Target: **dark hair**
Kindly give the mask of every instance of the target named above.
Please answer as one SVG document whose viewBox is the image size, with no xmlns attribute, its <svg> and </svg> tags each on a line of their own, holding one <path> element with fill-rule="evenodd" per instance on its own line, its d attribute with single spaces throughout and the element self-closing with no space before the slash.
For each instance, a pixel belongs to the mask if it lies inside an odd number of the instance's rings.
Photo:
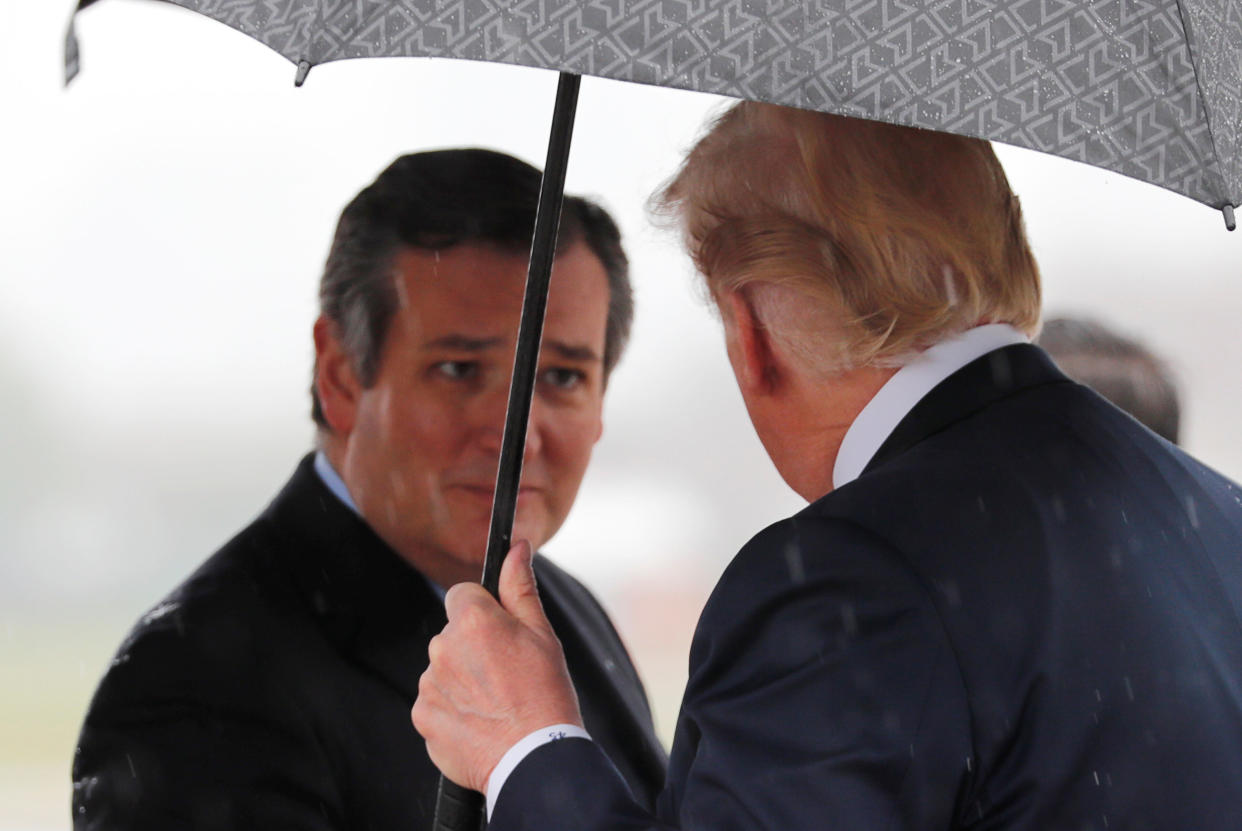
<svg viewBox="0 0 1242 831">
<path fill-rule="evenodd" d="M 1174 443 L 1179 439 L 1180 408 L 1176 386 L 1172 375 L 1165 363 L 1136 341 L 1120 335 L 1094 320 L 1060 317 L 1046 321 L 1036 343 L 1048 352 L 1064 372 L 1072 378 L 1093 389 L 1161 436 Z"/>
<path fill-rule="evenodd" d="M 402 155 L 351 201 L 342 212 L 320 282 L 320 313 L 337 325 L 337 333 L 364 387 L 372 385 L 377 375 L 382 349 L 399 300 L 390 271 L 395 254 L 404 247 L 440 251 L 462 244 L 483 244 L 520 254 L 529 252 L 541 180 L 540 170 L 506 154 L 482 149 L 454 149 Z M 557 245 L 558 255 L 581 240 L 599 258 L 607 275 L 610 299 L 606 322 L 603 364 L 605 379 L 618 361 L 628 338 L 633 314 L 633 300 L 626 258 L 616 223 L 603 208 L 585 198 L 565 196 Z M 312 418 L 322 429 L 328 426 L 312 379 Z"/>
</svg>

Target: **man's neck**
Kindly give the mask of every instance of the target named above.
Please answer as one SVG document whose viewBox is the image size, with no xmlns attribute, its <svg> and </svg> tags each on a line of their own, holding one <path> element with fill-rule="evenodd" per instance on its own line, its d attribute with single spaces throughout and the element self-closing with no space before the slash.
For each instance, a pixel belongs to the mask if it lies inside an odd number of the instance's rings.
<svg viewBox="0 0 1242 831">
<path fill-rule="evenodd" d="M 874 391 L 855 416 L 840 444 L 832 468 L 832 488 L 838 488 L 858 477 L 890 434 L 923 397 L 941 382 L 973 360 L 1002 347 L 1030 341 L 1026 335 L 1008 324 L 985 324 L 944 340 L 928 348 L 911 360 Z"/>
<path fill-rule="evenodd" d="M 834 489 L 832 474 L 842 443 L 860 412 L 898 370 L 889 368 L 862 367 L 822 380 L 801 378 L 785 398 L 776 416 L 775 442 L 767 448 L 787 484 L 808 501 L 814 501 Z"/>
</svg>

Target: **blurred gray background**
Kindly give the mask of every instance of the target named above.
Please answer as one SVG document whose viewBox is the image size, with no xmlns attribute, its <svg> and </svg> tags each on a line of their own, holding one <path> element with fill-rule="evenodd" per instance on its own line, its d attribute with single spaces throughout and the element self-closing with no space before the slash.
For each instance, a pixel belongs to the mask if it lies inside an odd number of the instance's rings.
<svg viewBox="0 0 1242 831">
<path fill-rule="evenodd" d="M 0 588 L 0 831 L 68 828 L 69 766 L 78 723 L 98 677 L 130 623 L 264 506 L 311 443 L 307 396 L 316 280 L 337 214 L 350 197 L 401 152 L 457 145 L 490 146 L 541 165 L 556 76 L 534 70 L 429 60 L 357 61 L 315 68 L 303 89 L 293 89 L 294 67 L 238 33 L 179 9 L 137 0 L 107 0 L 82 15 L 83 76 L 62 90 L 60 45 L 72 1 L 0 5 Z M 650 227 L 644 204 L 721 101 L 707 96 L 585 79 L 567 187 L 600 199 L 620 220 L 632 257 L 639 310 L 631 349 L 614 376 L 601 442 L 573 515 L 547 551 L 595 587 L 623 630 L 649 685 L 664 733 L 671 731 L 692 624 L 718 572 L 750 534 L 802 504 L 779 479 L 752 435 L 710 317 L 674 238 Z M 1226 234 L 1219 214 L 1169 193 L 1072 163 L 999 147 L 1026 213 L 1051 313 L 1086 313 L 1144 340 L 1175 368 L 1183 391 L 1185 445 L 1229 475 L 1242 478 L 1242 446 L 1236 440 L 1242 296 L 1242 234 Z"/>
</svg>

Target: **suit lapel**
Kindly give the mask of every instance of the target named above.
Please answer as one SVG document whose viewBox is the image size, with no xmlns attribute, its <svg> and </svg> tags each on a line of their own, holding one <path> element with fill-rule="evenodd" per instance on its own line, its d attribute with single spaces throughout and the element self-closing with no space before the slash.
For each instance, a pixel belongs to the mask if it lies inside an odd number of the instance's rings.
<svg viewBox="0 0 1242 831">
<path fill-rule="evenodd" d="M 1017 344 L 993 351 L 964 366 L 935 387 L 901 420 L 864 469 L 864 473 L 904 452 L 926 438 L 1002 399 L 1024 390 L 1045 384 L 1070 381 L 1057 368 L 1044 351 L 1030 344 Z"/>
<path fill-rule="evenodd" d="M 313 469 L 313 457 L 307 456 L 264 515 L 287 541 L 282 548 L 283 566 L 319 622 L 327 638 L 345 654 L 412 700 L 416 697 L 419 678 L 427 665 L 427 641 L 445 626 L 443 604 L 420 573 L 405 563 L 356 515 L 328 490 Z"/>
<path fill-rule="evenodd" d="M 622 711 L 630 715 L 635 730 L 645 723 L 647 718 L 642 708 L 645 704 L 622 693 L 636 689 L 633 685 L 620 683 L 612 677 L 622 669 L 615 653 L 609 649 L 607 634 L 596 631 L 589 621 L 574 613 L 571 605 L 562 603 L 556 592 L 541 587 L 541 597 L 548 618 L 561 642 L 576 685 L 592 695 L 579 695 L 584 707 L 601 701 L 600 711 L 614 715 Z"/>
<path fill-rule="evenodd" d="M 619 639 L 606 616 L 586 590 L 550 563 L 537 558 L 540 592 L 548 618 L 560 640 L 579 700 L 580 709 L 588 732 L 606 751 L 637 797 L 650 807 L 662 786 L 667 756 L 652 730 L 651 715 L 641 683 Z"/>
</svg>

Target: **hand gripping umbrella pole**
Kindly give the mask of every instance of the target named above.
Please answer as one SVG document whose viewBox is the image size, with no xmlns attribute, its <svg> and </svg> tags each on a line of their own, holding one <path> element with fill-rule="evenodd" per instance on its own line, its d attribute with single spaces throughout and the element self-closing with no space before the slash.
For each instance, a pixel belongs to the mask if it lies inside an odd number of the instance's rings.
<svg viewBox="0 0 1242 831">
<path fill-rule="evenodd" d="M 563 198 L 565 177 L 580 84 L 580 75 L 561 72 L 559 80 L 537 210 L 499 463 L 487 546 L 481 582 L 489 593 L 498 598 L 499 575 L 503 561 L 512 543 L 512 532 L 540 345 Z M 441 774 L 432 831 L 477 831 L 485 826 L 484 798 L 480 793 L 458 786 Z"/>
</svg>

